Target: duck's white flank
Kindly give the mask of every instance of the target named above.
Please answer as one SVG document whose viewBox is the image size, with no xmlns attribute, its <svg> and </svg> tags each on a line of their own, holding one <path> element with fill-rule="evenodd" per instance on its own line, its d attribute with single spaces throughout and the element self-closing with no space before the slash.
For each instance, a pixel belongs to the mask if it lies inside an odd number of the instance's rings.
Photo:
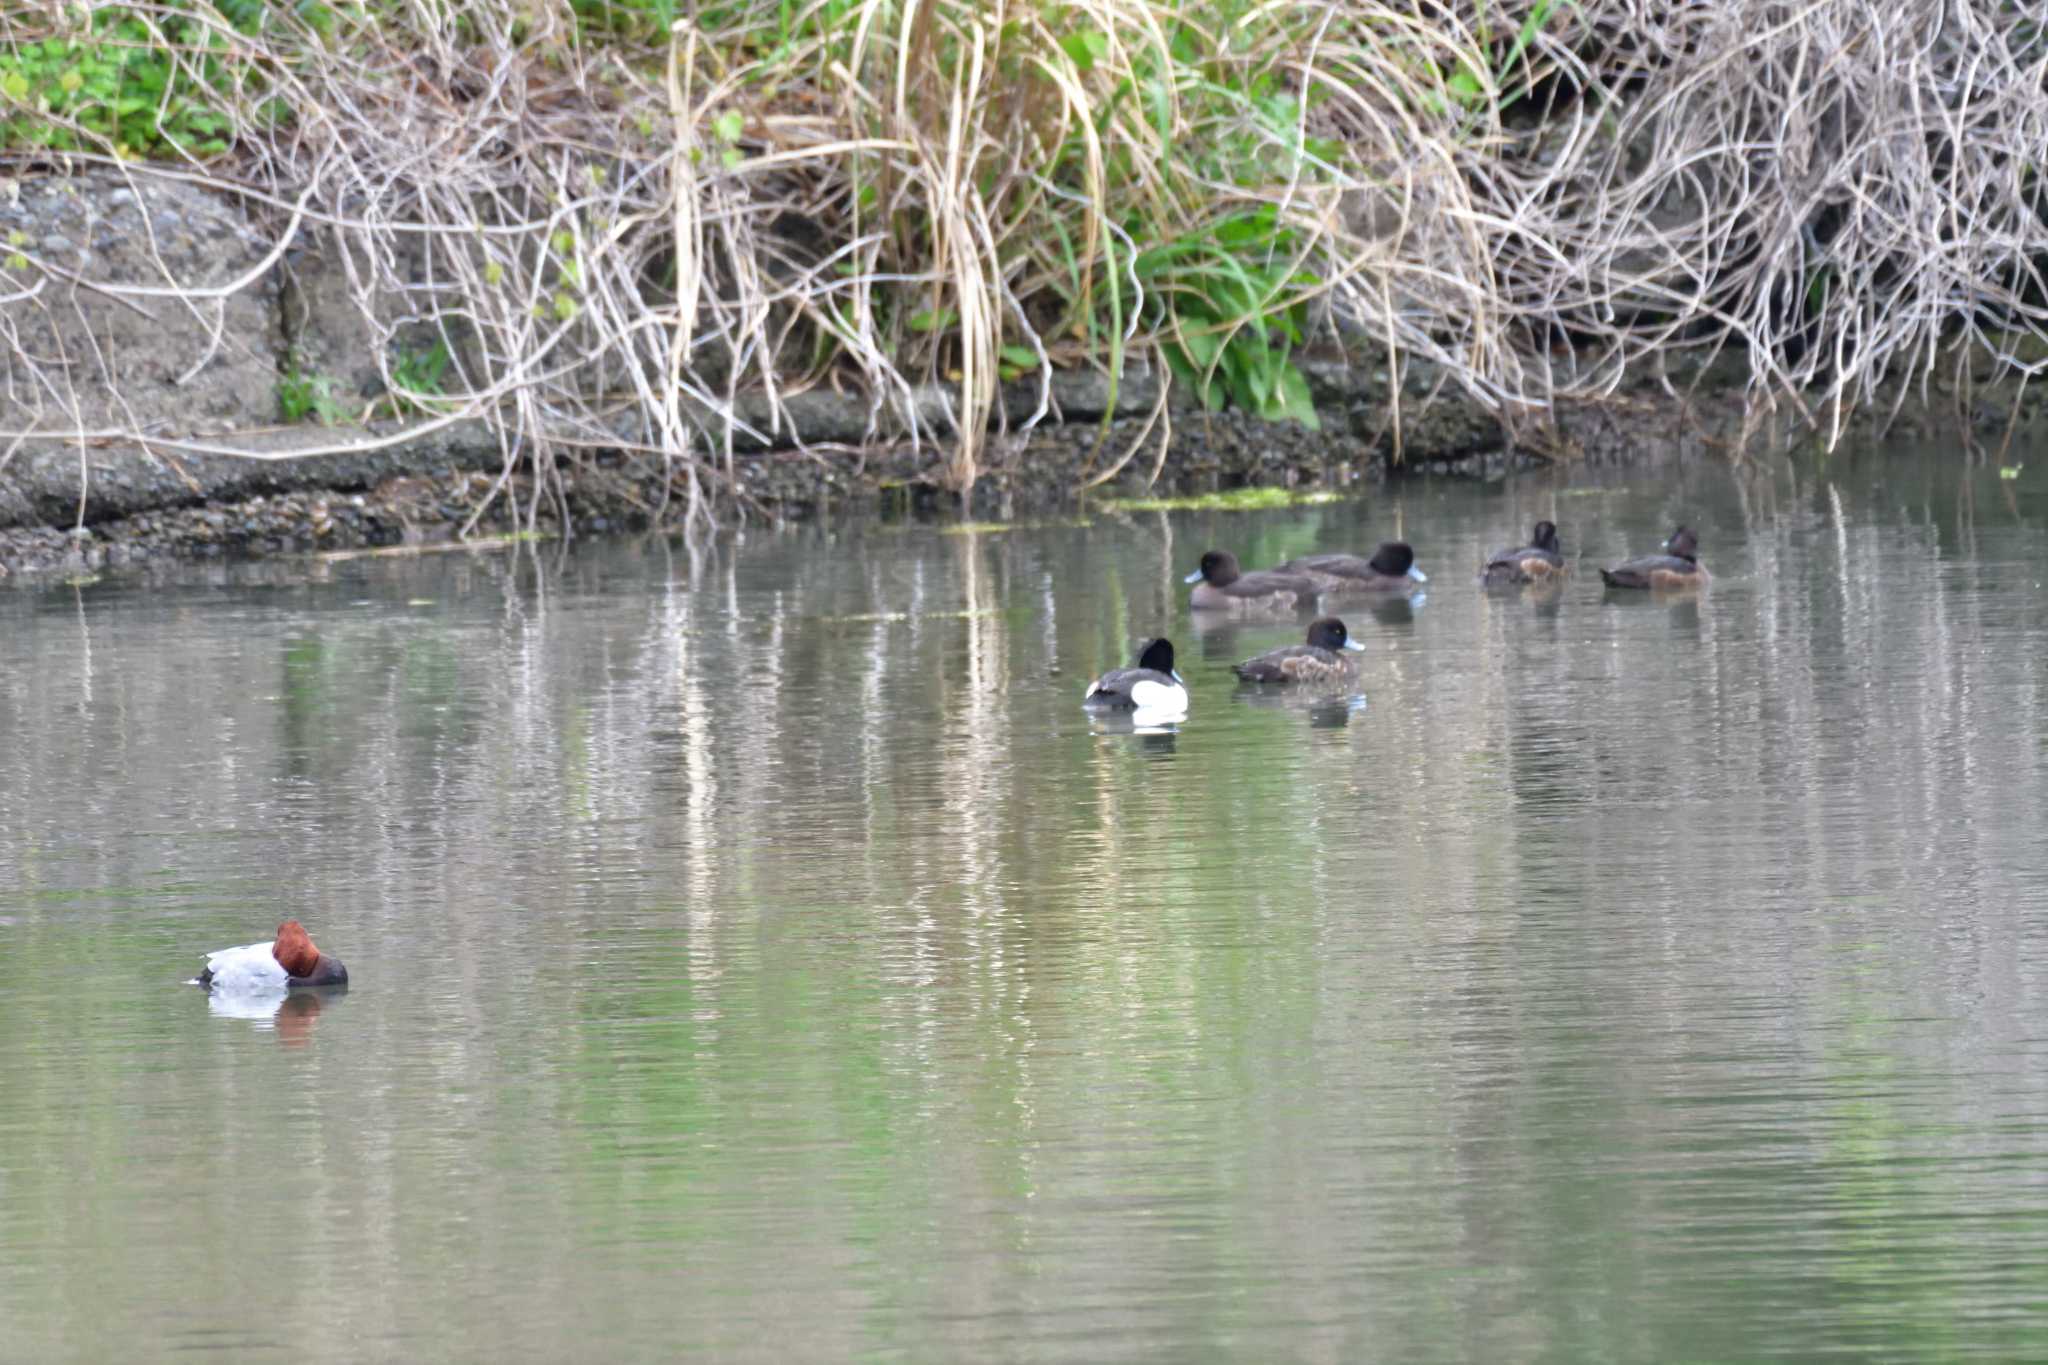
<svg viewBox="0 0 2048 1365">
<path fill-rule="evenodd" d="M 206 965 L 214 973 L 208 987 L 216 994 L 248 995 L 286 991 L 289 977 L 285 969 L 276 959 L 271 940 L 217 951 L 208 955 Z"/>
<path fill-rule="evenodd" d="M 1186 711 L 1189 698 L 1184 688 L 1178 684 L 1161 683 L 1150 679 L 1140 679 L 1131 686 L 1130 695 L 1135 709 L 1147 711 Z"/>
</svg>

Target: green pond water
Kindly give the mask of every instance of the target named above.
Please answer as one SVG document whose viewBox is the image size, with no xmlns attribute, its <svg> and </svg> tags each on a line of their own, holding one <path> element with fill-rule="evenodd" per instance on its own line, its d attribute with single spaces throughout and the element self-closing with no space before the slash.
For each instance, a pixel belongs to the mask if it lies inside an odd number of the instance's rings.
<svg viewBox="0 0 2048 1365">
<path fill-rule="evenodd" d="M 692 550 L 661 540 L 214 570 L 0 593 L 0 1360 L 1681 1361 L 2048 1357 L 2048 452 L 2008 481 L 1949 452 L 1890 451 L 1687 473 L 1408 485 L 1318 506 L 1098 509 L 1016 528 L 870 525 L 744 531 Z M 1339 609 L 1364 645 L 1356 697 L 1293 702 L 1239 693 L 1229 663 L 1300 636 L 1298 625 L 1192 621 L 1180 577 L 1211 547 L 1256 565 L 1403 536 L 1432 578 L 1422 603 Z M 206 950 L 263 939 L 293 916 L 351 970 L 350 990 L 229 1014 L 187 983 Z M 1178 643 L 1191 714 L 1158 734 L 1096 726 L 1078 705 L 1087 680 L 1162 630 Z M 1681 518 L 1697 527 L 1715 585 L 1696 598 L 1609 597 L 1593 566 L 1652 549 Z M 1473 570 L 1542 516 L 1557 521 L 1576 572 L 1559 596 L 1482 594 Z"/>
</svg>

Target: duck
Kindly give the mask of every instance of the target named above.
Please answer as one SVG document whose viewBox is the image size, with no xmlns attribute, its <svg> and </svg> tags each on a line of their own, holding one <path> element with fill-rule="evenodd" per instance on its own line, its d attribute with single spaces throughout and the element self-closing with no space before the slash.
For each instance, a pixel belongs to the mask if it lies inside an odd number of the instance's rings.
<svg viewBox="0 0 2048 1365">
<path fill-rule="evenodd" d="M 1202 555 L 1198 568 L 1186 576 L 1184 581 L 1196 585 L 1190 597 L 1191 608 L 1236 610 L 1243 612 L 1282 612 L 1313 607 L 1324 585 L 1308 575 L 1286 571 L 1242 572 L 1234 554 L 1211 549 Z"/>
<path fill-rule="evenodd" d="M 1176 671 L 1174 646 L 1164 637 L 1148 641 L 1141 650 L 1134 667 L 1113 669 L 1093 680 L 1084 696 L 1084 707 L 1100 710 L 1133 711 L 1157 718 L 1185 714 L 1189 701 L 1184 681 Z"/>
<path fill-rule="evenodd" d="M 1600 571 L 1604 582 L 1611 588 L 1636 589 L 1666 589 L 1700 587 L 1711 581 L 1711 574 L 1697 561 L 1697 535 L 1690 529 L 1680 524 L 1663 545 L 1665 553 L 1635 558 Z"/>
<path fill-rule="evenodd" d="M 1324 683 L 1348 681 L 1355 673 L 1355 664 L 1347 652 L 1363 651 L 1364 645 L 1350 639 L 1344 621 L 1335 617 L 1323 617 L 1312 622 L 1307 629 L 1305 643 L 1274 649 L 1232 666 L 1240 680 L 1253 683 Z"/>
<path fill-rule="evenodd" d="M 294 919 L 279 924 L 274 940 L 219 950 L 208 954 L 206 964 L 194 982 L 213 993 L 242 995 L 281 992 L 293 987 L 348 985 L 348 973 L 340 960 L 319 952 L 301 923 Z"/>
<path fill-rule="evenodd" d="M 1380 544 L 1370 558 L 1344 553 L 1321 553 L 1298 557 L 1281 566 L 1278 572 L 1310 575 L 1328 592 L 1410 592 L 1427 581 L 1427 576 L 1416 564 L 1412 547 L 1405 542 L 1393 541 Z"/>
<path fill-rule="evenodd" d="M 1519 548 L 1504 548 L 1489 555 L 1482 568 L 1482 582 L 1489 585 L 1509 585 L 1548 580 L 1564 573 L 1567 567 L 1561 553 L 1555 523 L 1540 519 L 1534 525 L 1529 544 Z"/>
</svg>

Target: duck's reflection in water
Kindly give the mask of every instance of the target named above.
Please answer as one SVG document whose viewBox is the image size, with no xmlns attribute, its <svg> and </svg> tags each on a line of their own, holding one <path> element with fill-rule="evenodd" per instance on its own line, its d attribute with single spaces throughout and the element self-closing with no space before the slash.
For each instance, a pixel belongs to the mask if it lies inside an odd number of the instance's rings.
<svg viewBox="0 0 2048 1365">
<path fill-rule="evenodd" d="M 260 1027 L 275 1030 L 281 1045 L 294 1048 L 306 1046 L 311 1040 L 312 1031 L 319 1016 L 332 1000 L 345 994 L 345 989 L 325 988 L 299 988 L 280 994 L 243 995 L 212 993 L 207 996 L 209 1013 L 217 1017 L 246 1020 Z"/>
<path fill-rule="evenodd" d="M 1312 728 L 1333 729 L 1346 727 L 1354 716 L 1363 714 L 1368 709 L 1368 700 L 1364 692 L 1308 687 L 1284 690 L 1245 684 L 1240 686 L 1234 697 L 1243 704 L 1264 709 L 1294 711 L 1305 715 Z"/>
<path fill-rule="evenodd" d="M 1102 737 L 1137 737 L 1142 750 L 1154 753 L 1170 753 L 1174 751 L 1179 728 L 1186 718 L 1185 712 L 1158 713 L 1141 710 L 1129 711 L 1089 712 L 1088 717 L 1092 733 Z"/>
</svg>

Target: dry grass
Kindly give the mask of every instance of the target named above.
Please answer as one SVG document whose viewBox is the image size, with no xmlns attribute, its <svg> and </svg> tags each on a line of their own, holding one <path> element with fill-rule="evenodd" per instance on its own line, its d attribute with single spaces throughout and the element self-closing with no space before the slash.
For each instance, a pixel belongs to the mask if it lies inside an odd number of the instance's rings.
<svg viewBox="0 0 2048 1365">
<path fill-rule="evenodd" d="M 1044 418 L 1049 370 L 1168 352 L 1197 383 L 1270 361 L 1276 408 L 1300 396 L 1284 359 L 1308 316 L 1335 317 L 1400 364 L 1417 357 L 1515 423 L 1536 422 L 1555 399 L 1606 395 L 1677 348 L 1741 348 L 1759 408 L 1782 402 L 1831 438 L 1848 408 L 1887 404 L 1984 356 L 2031 375 L 2048 355 L 2048 206 L 2040 166 L 2048 141 L 2048 39 L 2029 5 L 1881 0 L 1659 5 L 1631 3 L 1165 5 L 1116 0 L 1060 5 L 822 0 L 797 10 L 745 0 L 597 43 L 561 0 L 403 1 L 315 33 L 280 5 L 258 39 L 209 20 L 250 54 L 221 98 L 243 132 L 233 158 L 182 168 L 269 206 L 279 234 L 331 229 L 355 243 L 353 290 L 394 388 L 402 339 L 442 337 L 453 360 L 433 413 L 485 416 L 502 435 L 507 475 L 530 460 L 535 498 L 559 496 L 558 457 L 603 447 L 667 462 L 685 521 L 707 522 L 733 486 L 741 397 L 832 386 L 866 395 L 874 424 L 941 444 L 951 486 L 972 485 L 985 439 Z M 0 16 L 0 49 L 64 21 L 13 9 Z M 1006 410 L 1003 376 L 1037 377 L 1036 402 Z M 33 278 L 0 268 L 0 295 L 32 308 Z M 936 426 L 919 400 L 936 386 L 948 396 Z M 260 111 L 276 100 L 293 116 L 271 126 Z"/>
</svg>

